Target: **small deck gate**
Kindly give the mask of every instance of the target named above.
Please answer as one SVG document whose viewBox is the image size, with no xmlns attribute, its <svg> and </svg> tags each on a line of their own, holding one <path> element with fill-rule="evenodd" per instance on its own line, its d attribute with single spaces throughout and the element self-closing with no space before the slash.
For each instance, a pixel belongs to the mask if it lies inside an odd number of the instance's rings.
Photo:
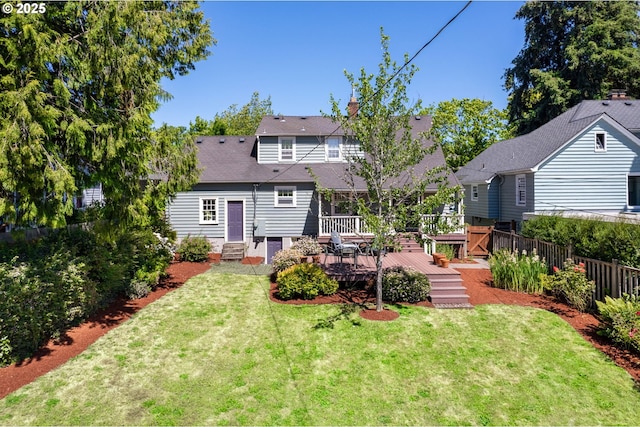
<svg viewBox="0 0 640 427">
<path fill-rule="evenodd" d="M 476 256 L 482 256 L 480 257 L 488 256 L 492 247 L 492 236 L 493 226 L 468 226 L 467 231 L 467 251 L 469 255 Z"/>
</svg>

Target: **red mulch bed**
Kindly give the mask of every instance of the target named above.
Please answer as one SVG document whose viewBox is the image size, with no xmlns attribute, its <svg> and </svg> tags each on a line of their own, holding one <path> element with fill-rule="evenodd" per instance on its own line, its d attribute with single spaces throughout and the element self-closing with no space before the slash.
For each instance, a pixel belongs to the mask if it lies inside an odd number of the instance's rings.
<svg viewBox="0 0 640 427">
<path fill-rule="evenodd" d="M 0 368 L 0 399 L 64 363 L 82 352 L 100 337 L 126 320 L 142 308 L 180 286 L 188 279 L 209 269 L 209 264 L 219 262 L 219 254 L 213 254 L 207 263 L 173 262 L 167 270 L 168 276 L 148 297 L 132 301 L 120 299 L 81 325 L 72 329 L 61 339 L 55 342 L 51 341 L 32 357 L 18 364 Z M 592 344 L 629 372 L 636 381 L 640 381 L 640 355 L 614 347 L 609 341 L 597 334 L 598 321 L 594 315 L 579 312 L 546 296 L 531 295 L 507 291 L 490 287 L 491 275 L 489 271 L 484 269 L 460 269 L 472 305 L 489 304 L 507 304 L 537 307 L 556 313 L 564 319 Z M 368 291 L 361 290 L 353 291 L 340 290 L 336 295 L 329 297 L 324 296 L 311 301 L 298 300 L 286 301 L 278 300 L 273 285 L 271 298 L 281 303 L 294 304 L 358 303 L 368 305 L 373 304 L 375 297 Z M 397 312 L 388 309 L 379 314 L 373 308 L 362 311 L 361 316 L 374 320 L 392 320 L 398 316 Z M 257 257 L 247 259 L 242 262 L 255 264 L 263 262 L 263 258 Z M 419 305 L 432 306 L 427 301 Z"/>
</svg>

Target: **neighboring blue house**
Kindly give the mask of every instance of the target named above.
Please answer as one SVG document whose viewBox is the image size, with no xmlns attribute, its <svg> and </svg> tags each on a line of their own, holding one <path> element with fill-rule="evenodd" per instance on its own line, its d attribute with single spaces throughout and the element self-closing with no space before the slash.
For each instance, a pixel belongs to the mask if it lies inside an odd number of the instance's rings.
<svg viewBox="0 0 640 427">
<path fill-rule="evenodd" d="M 490 225 L 496 222 L 511 222 L 518 230 L 523 220 L 533 215 L 553 214 L 613 217 L 626 214 L 634 218 L 640 210 L 640 101 L 626 99 L 623 93 L 620 98 L 601 101 L 584 101 L 537 129 L 528 134 L 494 144 L 459 170 L 456 175 L 464 187 L 465 222 L 474 225 Z"/>
<path fill-rule="evenodd" d="M 167 207 L 167 216 L 178 237 L 201 235 L 213 242 L 215 250 L 220 251 L 226 243 L 242 243 L 245 247 L 245 255 L 265 257 L 267 263 L 278 250 L 291 246 L 292 241 L 302 236 L 328 236 L 333 229 L 344 235 L 357 235 L 368 234 L 359 217 L 345 211 L 340 201 L 350 197 L 349 187 L 343 179 L 349 156 L 360 155 L 359 144 L 346 138 L 343 131 L 331 119 L 317 116 L 266 116 L 262 120 L 254 136 L 210 136 L 197 138 L 199 164 L 202 169 L 200 180 L 190 191 L 179 193 Z M 439 149 L 423 159 L 416 170 L 444 165 L 443 152 Z M 414 137 L 427 130 L 431 122 L 429 117 L 415 117 L 410 120 Z M 322 200 L 316 189 L 315 176 L 323 187 L 337 190 L 332 200 Z M 449 178 L 451 186 L 459 184 L 452 173 Z M 431 145 L 431 141 L 425 139 L 424 144 Z M 363 183 L 362 190 L 367 191 Z"/>
</svg>

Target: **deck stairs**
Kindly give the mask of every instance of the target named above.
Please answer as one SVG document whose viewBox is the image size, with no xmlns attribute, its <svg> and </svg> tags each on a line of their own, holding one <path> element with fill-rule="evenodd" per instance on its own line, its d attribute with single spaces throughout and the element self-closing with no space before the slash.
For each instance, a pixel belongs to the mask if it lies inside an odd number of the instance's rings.
<svg viewBox="0 0 640 427">
<path fill-rule="evenodd" d="M 414 237 L 402 237 L 398 240 L 401 246 L 401 252 L 424 252 L 424 248 L 416 241 Z"/>
<path fill-rule="evenodd" d="M 245 246 L 244 243 L 225 243 L 222 250 L 221 259 L 223 261 L 241 261 L 244 257 Z"/>
<path fill-rule="evenodd" d="M 473 308 L 469 301 L 469 297 L 466 293 L 466 289 L 463 285 L 463 282 L 459 273 L 447 271 L 452 269 L 443 269 L 443 273 L 428 274 L 431 284 L 431 288 L 430 295 L 432 304 L 437 308 Z"/>
</svg>

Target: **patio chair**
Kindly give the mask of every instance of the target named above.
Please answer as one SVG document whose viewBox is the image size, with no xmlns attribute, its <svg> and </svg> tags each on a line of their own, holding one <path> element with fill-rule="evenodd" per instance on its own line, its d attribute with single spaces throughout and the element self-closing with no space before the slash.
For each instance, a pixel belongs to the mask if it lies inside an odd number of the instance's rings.
<svg viewBox="0 0 640 427">
<path fill-rule="evenodd" d="M 343 242 L 340 236 L 337 232 L 333 231 L 331 234 L 331 239 L 329 243 L 329 248 L 335 256 L 338 256 L 340 260 L 340 264 L 343 264 L 345 258 L 353 258 L 354 262 L 354 267 L 357 267 L 357 257 L 360 250 L 359 244 L 351 242 Z"/>
<path fill-rule="evenodd" d="M 331 231 L 331 239 L 329 243 L 329 249 L 336 255 L 340 255 L 343 250 L 347 249 L 347 252 L 359 251 L 359 246 L 357 243 L 349 242 L 343 242 L 341 236 L 335 231 Z"/>
</svg>

